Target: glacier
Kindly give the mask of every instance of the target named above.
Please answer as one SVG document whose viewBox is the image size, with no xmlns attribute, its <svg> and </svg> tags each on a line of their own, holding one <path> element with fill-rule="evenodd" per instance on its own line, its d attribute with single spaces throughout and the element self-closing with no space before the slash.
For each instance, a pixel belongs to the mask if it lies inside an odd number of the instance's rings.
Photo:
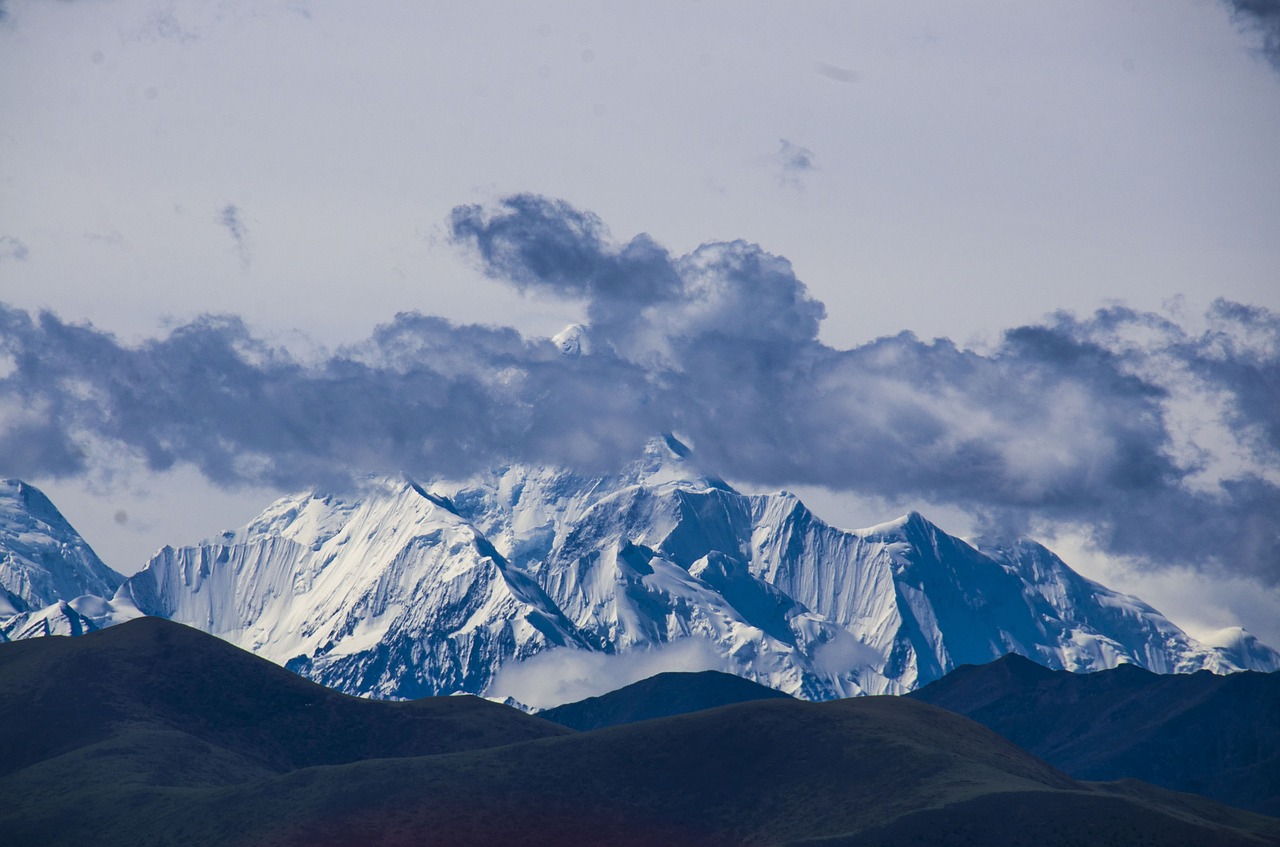
<svg viewBox="0 0 1280 847">
<path fill-rule="evenodd" d="M 1162 673 L 1280 668 L 1280 655 L 1242 631 L 1226 631 L 1212 644 L 1198 642 L 1149 605 L 1080 576 L 1046 547 L 1028 539 L 956 538 L 915 513 L 863 530 L 838 529 L 819 518 L 791 493 L 745 494 L 701 468 L 692 452 L 673 436 L 663 436 L 617 474 L 581 475 L 560 468 L 513 464 L 464 480 L 421 482 L 405 478 L 371 480 L 356 494 L 306 492 L 280 499 L 245 527 L 190 546 L 162 548 L 136 575 L 67 597 L 0 618 L 0 631 L 10 638 L 87 631 L 141 614 L 157 615 L 202 629 L 335 689 L 362 696 L 408 698 L 461 692 L 502 697 L 501 672 L 538 655 L 534 666 L 555 674 L 554 656 L 621 656 L 699 640 L 721 669 L 806 699 L 905 693 L 962 665 L 984 663 L 1014 651 L 1056 670 L 1091 671 L 1131 663 Z"/>
</svg>

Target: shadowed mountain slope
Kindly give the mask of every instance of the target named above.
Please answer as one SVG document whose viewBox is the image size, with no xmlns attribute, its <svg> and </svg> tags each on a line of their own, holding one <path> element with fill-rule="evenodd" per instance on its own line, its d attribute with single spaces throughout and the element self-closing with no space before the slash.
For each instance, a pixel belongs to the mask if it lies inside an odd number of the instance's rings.
<svg viewBox="0 0 1280 847">
<path fill-rule="evenodd" d="M 561 727 L 474 697 L 435 698 L 408 702 L 373 701 L 336 693 L 202 632 L 158 618 L 140 618 L 79 638 L 44 638 L 4 644 L 0 654 L 0 774 L 133 733 L 172 735 L 176 753 L 162 766 L 167 774 L 187 768 L 179 749 L 206 750 L 227 759 L 227 778 L 277 773 L 311 765 L 334 764 L 362 759 L 434 754 L 566 733 Z"/>
<path fill-rule="evenodd" d="M 1083 675 L 1050 670 L 1019 656 L 1011 655 L 985 665 L 963 667 L 908 696 L 969 717 L 995 730 L 1018 745 L 1080 779 L 1107 780 L 1135 778 L 1176 790 L 1198 793 L 1239 807 L 1280 816 L 1280 673 L 1243 672 L 1220 676 L 1205 672 L 1186 675 L 1158 675 L 1130 665 Z"/>
<path fill-rule="evenodd" d="M 30 845 L 334 845 L 772 845 L 825 837 L 894 844 L 921 833 L 934 845 L 965 844 L 977 832 L 985 845 L 1143 843 L 1135 834 L 1165 845 L 1280 845 L 1280 822 L 1141 784 L 1100 786 L 1077 782 L 972 721 L 922 703 L 888 696 L 819 703 L 773 698 L 577 734 L 494 703 L 459 697 L 403 702 L 366 701 L 329 692 L 209 636 L 163 621 L 141 619 L 76 639 L 50 638 L 0 646 L 0 724 L 6 773 L 0 775 L 0 829 L 7 843 Z"/>
<path fill-rule="evenodd" d="M 789 695 L 736 676 L 715 671 L 705 671 L 696 673 L 671 672 L 659 674 L 605 694 L 538 712 L 538 717 L 578 730 L 589 730 L 652 719 L 690 713 L 732 704 L 767 699 L 791 699 Z"/>
</svg>

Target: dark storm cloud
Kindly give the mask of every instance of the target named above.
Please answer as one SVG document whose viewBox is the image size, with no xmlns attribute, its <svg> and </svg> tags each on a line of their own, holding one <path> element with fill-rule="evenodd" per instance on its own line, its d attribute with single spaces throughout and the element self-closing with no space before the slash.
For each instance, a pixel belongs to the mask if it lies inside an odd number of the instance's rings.
<svg viewBox="0 0 1280 847">
<path fill-rule="evenodd" d="M 1262 51 L 1276 70 L 1280 71 L 1280 0 L 1226 0 L 1236 19 L 1247 28 L 1257 31 L 1262 39 Z"/>
<path fill-rule="evenodd" d="M 453 240 L 472 248 L 488 276 L 510 282 L 523 291 L 533 289 L 585 300 L 593 337 L 603 339 L 618 356 L 643 361 L 661 360 L 678 368 L 677 348 L 691 338 L 719 337 L 723 341 L 766 345 L 811 342 L 825 313 L 821 304 L 811 299 L 787 262 L 745 242 L 704 244 L 688 256 L 675 258 L 644 233 L 623 244 L 613 243 L 600 219 L 559 202 L 526 194 L 504 199 L 495 210 L 472 206 L 455 208 L 450 222 Z"/>
<path fill-rule="evenodd" d="M 327 484 L 348 474 L 404 470 L 422 477 L 464 474 L 509 460 L 556 463 L 591 470 L 615 469 L 655 433 L 672 430 L 690 439 L 709 469 L 759 485 L 815 484 L 877 496 L 957 504 L 993 528 L 1020 529 L 1047 520 L 1087 526 L 1105 549 L 1155 562 L 1229 569 L 1280 582 L 1280 316 L 1225 301 L 1214 306 L 1204 331 L 1194 335 L 1167 318 L 1118 308 L 1012 329 L 993 350 L 976 351 L 903 333 L 841 351 L 821 343 L 817 333 L 825 312 L 784 260 L 744 241 L 710 243 L 676 257 L 644 235 L 616 243 L 596 217 L 557 201 L 522 194 L 489 207 L 459 207 L 450 220 L 453 238 L 492 276 L 516 287 L 581 301 L 589 317 L 590 354 L 565 357 L 551 341 L 526 339 L 511 329 L 457 325 L 419 314 L 400 315 L 362 344 L 307 363 L 257 340 L 234 318 L 205 318 L 139 346 L 126 346 L 96 329 L 6 308 L 0 316 L 0 412 L 0 450 L 10 474 L 74 474 L 106 446 L 124 447 L 158 468 L 189 461 L 219 483 Z M 1209 417 L 1218 428 L 1210 438 L 1189 438 L 1185 422 Z"/>
<path fill-rule="evenodd" d="M 1261 441 L 1260 448 L 1280 452 L 1280 354 L 1280 321 L 1268 310 L 1219 300 L 1210 311 L 1211 327 L 1202 337 L 1183 341 L 1180 351 L 1196 372 L 1211 384 L 1223 387 L 1234 400 L 1229 410 L 1238 432 Z"/>
<path fill-rule="evenodd" d="M 307 365 L 254 339 L 236 318 L 207 317 L 176 329 L 167 337 L 132 348 L 89 326 L 67 324 L 47 312 L 34 319 L 19 310 L 4 308 L 0 359 L 10 358 L 10 372 L 0 383 L 4 473 L 68 475 L 84 469 L 88 460 L 81 444 L 117 444 L 144 458 L 153 470 L 188 461 L 217 483 L 260 481 L 286 486 L 339 483 L 351 472 L 466 473 L 491 463 L 507 452 L 533 459 L 604 468 L 617 456 L 636 449 L 653 423 L 645 415 L 643 390 L 619 390 L 641 375 L 619 362 L 593 359 L 565 362 L 550 341 L 527 342 L 513 331 L 455 325 L 422 315 L 400 315 L 363 345 Z M 618 419 L 634 422 L 619 429 Z"/>
<path fill-rule="evenodd" d="M 490 274 L 515 284 L 520 290 L 543 290 L 563 296 L 587 297 L 593 305 L 605 306 L 620 302 L 639 307 L 673 297 L 680 283 L 671 270 L 669 254 L 646 235 L 638 235 L 622 247 L 610 243 L 605 225 L 593 214 L 577 210 L 562 201 L 526 194 L 505 198 L 496 212 L 477 205 L 455 207 L 450 220 L 452 237 L 473 243 Z"/>
<path fill-rule="evenodd" d="M 609 324 L 593 323 L 593 348 L 645 366 L 649 385 L 660 388 L 670 427 L 692 437 L 705 461 L 727 475 L 766 485 L 809 483 L 879 495 L 954 503 L 980 513 L 993 528 L 1024 528 L 1034 518 L 1080 522 L 1112 551 L 1169 561 L 1224 562 L 1280 581 L 1280 513 L 1276 486 L 1248 472 L 1197 485 L 1206 463 L 1176 436 L 1175 401 L 1209 403 L 1233 436 L 1223 451 L 1244 451 L 1259 468 L 1280 466 L 1277 315 L 1233 304 L 1215 303 L 1208 332 L 1194 338 L 1166 319 L 1122 309 L 1105 310 L 1082 321 L 1065 314 L 1046 325 L 1015 328 L 987 353 L 961 350 L 946 339 L 924 342 L 907 333 L 841 351 L 822 345 L 816 336 L 823 311 L 783 259 L 741 242 L 703 245 L 687 257 L 665 257 L 663 296 L 637 306 L 610 295 L 619 288 L 560 287 L 561 293 L 586 298 L 589 314 L 611 314 Z M 598 221 L 581 228 L 577 212 L 557 222 L 554 207 L 523 200 L 490 211 L 484 228 L 455 227 L 455 238 L 472 245 L 490 275 L 517 280 L 572 275 L 583 249 L 612 263 L 628 248 L 611 246 Z M 533 244 L 545 232 L 555 233 L 553 254 Z M 563 239 L 571 229 L 585 233 L 576 247 Z M 1171 397 L 1171 389 L 1195 388 L 1190 399 Z M 1129 334 L 1149 338 L 1144 346 L 1127 341 Z M 650 262 L 636 273 L 656 274 Z M 1162 374 L 1183 380 L 1170 387 Z"/>
</svg>

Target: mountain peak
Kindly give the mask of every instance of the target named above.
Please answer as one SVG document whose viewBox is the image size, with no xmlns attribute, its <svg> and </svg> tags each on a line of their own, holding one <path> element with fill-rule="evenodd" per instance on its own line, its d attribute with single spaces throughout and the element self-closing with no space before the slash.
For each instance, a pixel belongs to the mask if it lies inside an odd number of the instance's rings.
<svg viewBox="0 0 1280 847">
<path fill-rule="evenodd" d="M 569 357 L 577 357 L 591 354 L 591 341 L 589 329 L 586 325 L 579 323 L 573 323 L 550 339 L 558 347 L 562 355 Z"/>
<path fill-rule="evenodd" d="M 51 527 L 60 530 L 70 529 L 70 525 L 47 497 L 37 488 L 19 479 L 10 478 L 0 480 L 0 514 L 18 512 L 23 512 Z"/>
<path fill-rule="evenodd" d="M 0 480 L 0 558 L 0 593 L 3 607 L 18 612 L 45 607 L 56 602 L 86 594 L 111 595 L 121 582 L 122 577 L 105 565 L 48 498 L 37 487 L 17 479 Z"/>
<path fill-rule="evenodd" d="M 702 488 L 714 488 L 729 491 L 733 490 L 725 481 L 702 468 L 692 449 L 672 433 L 664 433 L 651 439 L 646 443 L 641 458 L 631 464 L 624 476 L 632 484 L 653 486 L 674 483 L 692 483 Z"/>
<path fill-rule="evenodd" d="M 1221 629 L 1202 638 L 1203 643 L 1215 649 L 1240 668 L 1250 668 L 1266 672 L 1280 670 L 1280 653 L 1259 641 L 1254 635 L 1243 628 L 1238 626 Z"/>
<path fill-rule="evenodd" d="M 916 534 L 931 535 L 941 531 L 938 527 L 931 522 L 918 511 L 913 510 L 895 519 L 855 531 L 859 536 L 900 536 Z"/>
</svg>

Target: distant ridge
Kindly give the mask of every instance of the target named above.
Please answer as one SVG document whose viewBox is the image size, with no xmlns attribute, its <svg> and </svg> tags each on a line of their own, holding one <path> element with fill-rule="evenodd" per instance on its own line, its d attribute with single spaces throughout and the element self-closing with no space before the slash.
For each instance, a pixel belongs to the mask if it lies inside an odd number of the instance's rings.
<svg viewBox="0 0 1280 847">
<path fill-rule="evenodd" d="M 1159 675 L 1130 664 L 1085 675 L 1049 670 L 1015 654 L 987 664 L 963 667 L 907 696 L 974 719 L 1076 778 L 1096 780 L 1138 779 L 1175 790 L 1192 792 L 1265 814 L 1280 815 L 1280 672 L 1259 673 Z"/>
<path fill-rule="evenodd" d="M 582 731 L 695 712 L 738 703 L 769 699 L 792 699 L 789 695 L 736 676 L 715 671 L 694 672 L 671 672 L 659 674 L 605 694 L 538 712 L 536 716 L 573 729 Z"/>
</svg>

